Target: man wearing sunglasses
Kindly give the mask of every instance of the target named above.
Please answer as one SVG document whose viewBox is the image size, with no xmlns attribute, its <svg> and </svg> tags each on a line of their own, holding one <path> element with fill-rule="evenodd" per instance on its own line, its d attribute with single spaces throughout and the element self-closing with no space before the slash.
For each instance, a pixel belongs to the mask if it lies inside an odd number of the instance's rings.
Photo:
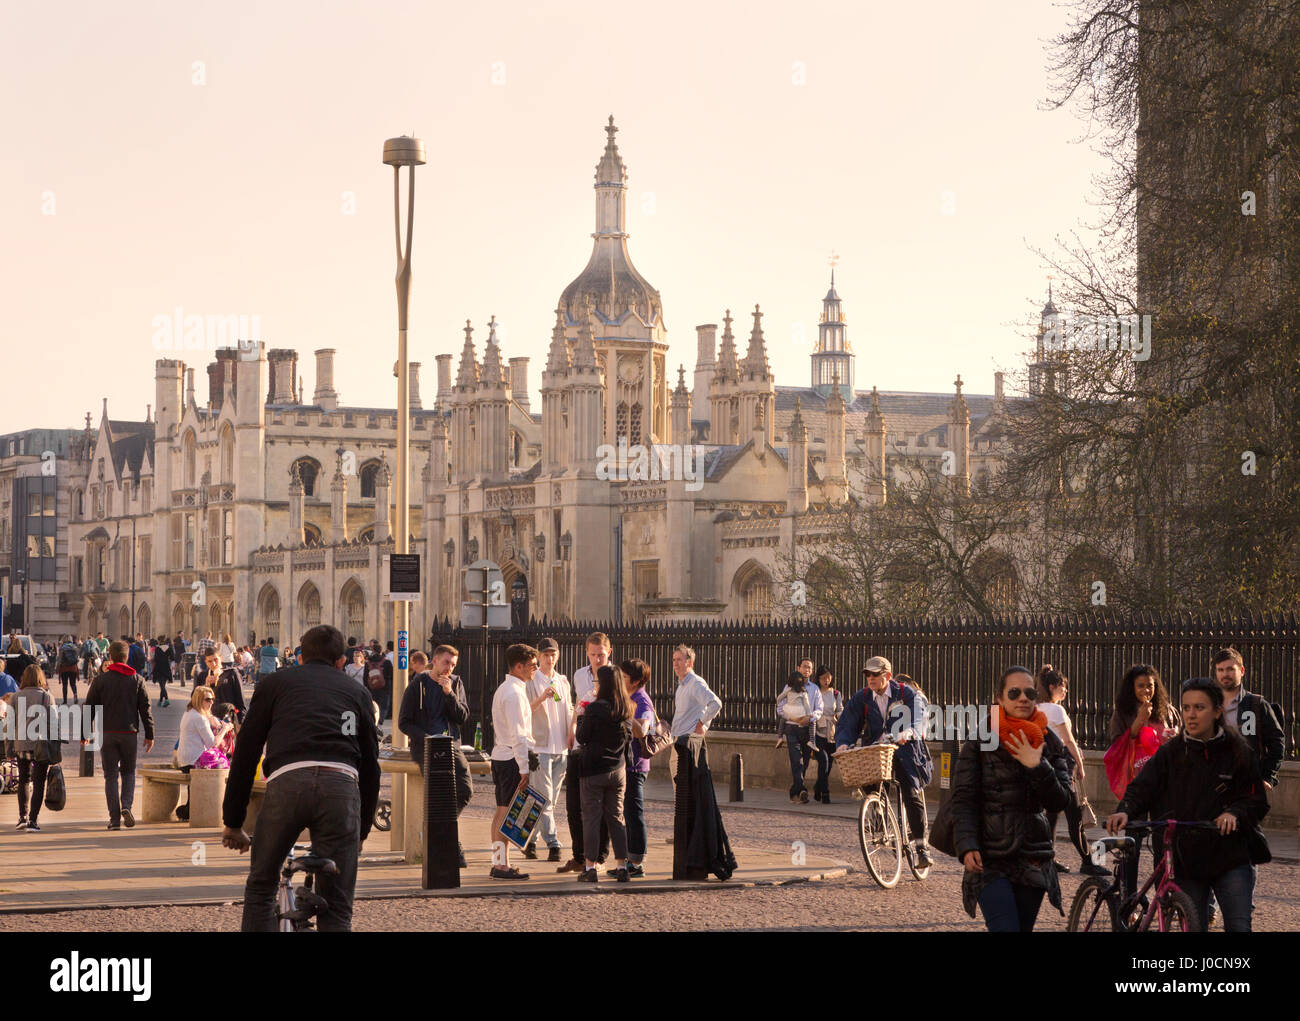
<svg viewBox="0 0 1300 1021">
<path fill-rule="evenodd" d="M 849 699 L 841 715 L 835 738 L 838 751 L 859 743 L 869 745 L 878 741 L 888 731 L 900 745 L 895 754 L 895 768 L 901 788 L 909 831 L 914 835 L 918 865 L 924 868 L 933 864 L 925 841 L 926 819 L 924 791 L 932 776 L 933 762 L 923 737 L 926 701 L 916 690 L 893 679 L 892 664 L 884 657 L 876 656 L 868 660 L 863 670 L 866 686 Z"/>
</svg>

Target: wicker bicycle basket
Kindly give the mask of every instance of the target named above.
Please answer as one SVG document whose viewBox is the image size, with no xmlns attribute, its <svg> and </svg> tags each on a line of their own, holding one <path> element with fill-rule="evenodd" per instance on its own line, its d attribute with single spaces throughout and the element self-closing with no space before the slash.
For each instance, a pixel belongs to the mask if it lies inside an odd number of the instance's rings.
<svg viewBox="0 0 1300 1021">
<path fill-rule="evenodd" d="M 895 749 L 894 745 L 871 745 L 864 747 L 852 748 L 838 754 L 834 758 L 841 781 L 847 788 L 854 789 L 865 785 L 879 783 L 892 778 L 892 765 Z"/>
</svg>

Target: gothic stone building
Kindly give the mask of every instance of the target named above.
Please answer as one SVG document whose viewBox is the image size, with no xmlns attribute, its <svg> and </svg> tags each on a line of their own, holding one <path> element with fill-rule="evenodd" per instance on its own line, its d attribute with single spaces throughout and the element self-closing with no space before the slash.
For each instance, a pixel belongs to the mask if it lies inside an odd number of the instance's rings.
<svg viewBox="0 0 1300 1021">
<path fill-rule="evenodd" d="M 683 368 L 670 378 L 667 325 L 661 295 L 631 263 L 626 227 L 627 174 L 611 117 L 595 175 L 595 234 L 590 262 L 560 294 L 542 373 L 540 413 L 528 405 L 528 356 L 506 358 L 490 321 L 480 356 L 468 321 L 453 381 L 451 354 L 438 354 L 437 393 L 428 408 L 420 401 L 418 363 L 411 366 L 412 551 L 421 554 L 426 596 L 412 607 L 413 635 L 427 634 L 435 618 L 459 614 L 465 565 L 484 557 L 500 563 L 512 603 L 520 614 L 593 620 L 758 616 L 786 605 L 775 585 L 779 558 L 816 523 L 817 509 L 844 500 L 865 472 L 879 480 L 858 496 L 883 502 L 891 459 L 947 464 L 961 485 L 998 466 L 1001 376 L 992 395 L 936 394 L 854 389 L 855 358 L 833 276 L 822 310 L 809 387 L 778 386 L 770 370 L 760 308 L 755 305 L 745 353 L 740 358 L 729 310 L 720 337 L 716 325 L 696 326 L 698 355 L 689 390 Z M 227 632 L 240 641 L 269 636 L 287 642 L 318 622 L 333 622 L 358 639 L 391 635 L 391 605 L 383 599 L 383 556 L 392 550 L 396 415 L 392 409 L 346 406 L 333 383 L 333 348 L 315 351 L 315 392 L 307 402 L 294 351 L 256 342 L 218 350 L 207 370 L 207 402 L 196 400 L 193 368 L 169 358 L 156 361 L 156 400 L 141 422 L 111 419 L 107 407 L 68 476 L 70 607 L 82 631 Z M 633 467 L 610 472 L 610 454 L 624 447 Z"/>
</svg>

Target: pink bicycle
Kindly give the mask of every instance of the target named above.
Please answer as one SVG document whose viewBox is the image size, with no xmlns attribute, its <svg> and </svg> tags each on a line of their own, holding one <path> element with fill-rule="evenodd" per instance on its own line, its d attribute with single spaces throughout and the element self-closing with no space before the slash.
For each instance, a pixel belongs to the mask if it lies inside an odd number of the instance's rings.
<svg viewBox="0 0 1300 1021">
<path fill-rule="evenodd" d="M 1114 851 L 1116 860 L 1111 877 L 1090 877 L 1080 885 L 1073 900 L 1067 922 L 1067 931 L 1150 931 L 1153 927 L 1160 932 L 1195 932 L 1200 930 L 1200 920 L 1194 902 L 1175 882 L 1172 847 L 1176 828 L 1219 829 L 1214 822 L 1179 822 L 1171 820 L 1128 821 L 1124 831 L 1149 831 L 1165 828 L 1164 850 L 1152 874 L 1137 893 L 1127 888 L 1125 859 L 1137 855 L 1137 843 L 1131 836 L 1103 837 L 1092 845 L 1095 858 Z"/>
</svg>

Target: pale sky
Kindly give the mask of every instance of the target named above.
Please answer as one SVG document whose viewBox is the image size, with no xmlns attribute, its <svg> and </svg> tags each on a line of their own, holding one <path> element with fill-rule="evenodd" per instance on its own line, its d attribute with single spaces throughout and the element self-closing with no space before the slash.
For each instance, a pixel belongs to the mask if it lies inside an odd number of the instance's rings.
<svg viewBox="0 0 1300 1021">
<path fill-rule="evenodd" d="M 741 353 L 759 302 L 777 384 L 805 385 L 832 250 L 861 389 L 948 390 L 959 371 L 971 392 L 991 393 L 993 370 L 1016 367 L 1045 294 L 1047 270 L 1032 251 L 1093 217 L 1091 177 L 1103 168 L 1072 112 L 1045 112 L 1047 40 L 1064 27 L 1066 10 L 1041 0 L 907 4 L 735 2 L 418 4 L 385 0 L 266 3 L 86 0 L 6 6 L 0 25 L 0 343 L 6 368 L 0 431 L 75 426 L 107 396 L 112 418 L 141 419 L 153 397 L 153 320 L 180 307 L 188 314 L 257 315 L 268 347 L 295 347 L 310 400 L 316 347 L 336 347 L 335 384 L 344 405 L 394 406 L 396 331 L 391 170 L 380 162 L 384 138 L 410 132 L 426 140 L 430 162 L 418 170 L 410 338 L 427 405 L 434 395 L 436 353 L 460 351 L 464 319 L 473 320 L 480 357 L 490 315 L 503 324 L 504 357 L 529 355 L 534 409 L 558 296 L 587 263 L 593 226 L 593 175 L 611 112 L 629 177 L 629 247 L 635 266 L 662 294 L 672 367 L 695 365 L 695 327 L 733 310 Z M 206 352 L 183 353 L 206 402 Z"/>
</svg>

